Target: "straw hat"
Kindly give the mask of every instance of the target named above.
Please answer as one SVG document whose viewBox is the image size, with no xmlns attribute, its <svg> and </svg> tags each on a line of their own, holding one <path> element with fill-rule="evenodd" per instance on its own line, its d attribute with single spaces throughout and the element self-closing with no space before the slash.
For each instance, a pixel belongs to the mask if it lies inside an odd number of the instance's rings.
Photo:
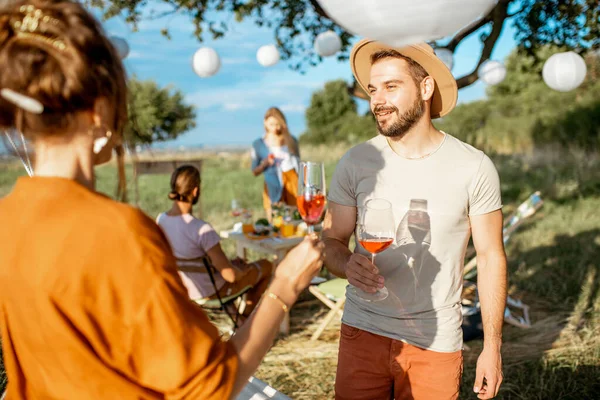
<svg viewBox="0 0 600 400">
<path fill-rule="evenodd" d="M 400 48 L 395 48 L 377 41 L 367 39 L 363 39 L 354 46 L 350 56 L 350 60 L 352 71 L 357 81 L 363 90 L 368 94 L 369 92 L 367 87 L 370 81 L 371 59 L 371 55 L 381 50 L 394 50 L 420 64 L 435 81 L 436 83 L 431 105 L 431 118 L 433 119 L 442 117 L 446 115 L 456 106 L 458 94 L 458 90 L 456 81 L 449 69 L 446 66 L 436 55 L 432 47 L 425 43 L 421 43 L 407 46 Z"/>
</svg>

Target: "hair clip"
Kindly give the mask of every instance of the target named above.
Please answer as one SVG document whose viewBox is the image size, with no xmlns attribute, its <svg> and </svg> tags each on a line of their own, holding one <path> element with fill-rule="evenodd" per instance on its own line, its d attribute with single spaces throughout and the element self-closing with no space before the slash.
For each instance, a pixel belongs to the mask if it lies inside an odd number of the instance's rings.
<svg viewBox="0 0 600 400">
<path fill-rule="evenodd" d="M 0 90 L 0 95 L 6 100 L 12 103 L 18 107 L 22 109 L 31 113 L 38 114 L 42 114 L 44 110 L 44 107 L 41 102 L 28 96 L 19 93 L 11 89 L 4 88 Z"/>
<path fill-rule="evenodd" d="M 44 42 L 63 52 L 66 48 L 65 43 L 61 40 L 51 38 L 45 35 L 46 29 L 44 25 L 40 26 L 40 21 L 46 24 L 57 25 L 61 23 L 56 19 L 46 15 L 40 10 L 31 5 L 24 5 L 20 7 L 19 11 L 26 14 L 23 18 L 23 20 L 14 22 L 13 26 L 16 35 L 26 37 Z M 38 28 L 43 33 L 38 33 Z"/>
</svg>

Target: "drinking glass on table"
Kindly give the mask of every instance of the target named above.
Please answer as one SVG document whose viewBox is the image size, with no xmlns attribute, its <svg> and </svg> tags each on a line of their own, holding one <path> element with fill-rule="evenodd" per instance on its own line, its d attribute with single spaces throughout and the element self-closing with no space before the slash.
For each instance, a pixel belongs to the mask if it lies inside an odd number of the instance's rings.
<svg viewBox="0 0 600 400">
<path fill-rule="evenodd" d="M 236 199 L 232 199 L 231 202 L 231 215 L 236 218 L 242 215 L 243 211 L 239 204 L 239 203 Z"/>
<path fill-rule="evenodd" d="M 384 251 L 393 243 L 395 234 L 394 220 L 391 203 L 383 199 L 376 198 L 368 201 L 365 205 L 359 224 L 357 231 L 357 237 L 361 246 L 371 254 L 371 262 L 375 265 L 376 254 Z M 371 302 L 384 300 L 388 295 L 388 291 L 385 286 L 374 293 L 369 293 L 355 287 L 352 287 L 355 293 L 362 299 Z"/>
<path fill-rule="evenodd" d="M 297 201 L 298 210 L 302 218 L 308 226 L 308 233 L 314 233 L 314 226 L 320 222 L 325 208 L 326 202 L 325 194 L 326 192 L 326 187 L 324 167 L 323 163 L 313 162 L 300 162 Z"/>
</svg>

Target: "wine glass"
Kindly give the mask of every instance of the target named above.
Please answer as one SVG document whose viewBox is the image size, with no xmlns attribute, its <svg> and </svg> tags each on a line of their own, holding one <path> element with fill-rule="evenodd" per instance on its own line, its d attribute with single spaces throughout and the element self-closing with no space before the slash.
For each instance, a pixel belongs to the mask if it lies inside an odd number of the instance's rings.
<svg viewBox="0 0 600 400">
<path fill-rule="evenodd" d="M 311 162 L 300 162 L 297 201 L 298 210 L 302 218 L 308 226 L 308 233 L 314 233 L 314 226 L 320 222 L 325 208 L 326 202 L 325 194 L 326 192 L 326 187 L 324 167 L 323 163 Z"/>
<path fill-rule="evenodd" d="M 358 240 L 361 246 L 371 254 L 371 262 L 375 265 L 376 254 L 384 251 L 394 242 L 394 221 L 391 203 L 383 199 L 376 198 L 368 201 L 364 207 L 357 231 Z M 385 286 L 374 293 L 368 293 L 358 288 L 354 287 L 355 293 L 362 299 L 370 302 L 383 300 L 388 297 L 388 291 Z"/>
<path fill-rule="evenodd" d="M 242 211 L 240 207 L 239 203 L 237 199 L 232 199 L 231 202 L 231 214 L 232 216 L 237 218 L 238 217 L 242 214 Z"/>
</svg>

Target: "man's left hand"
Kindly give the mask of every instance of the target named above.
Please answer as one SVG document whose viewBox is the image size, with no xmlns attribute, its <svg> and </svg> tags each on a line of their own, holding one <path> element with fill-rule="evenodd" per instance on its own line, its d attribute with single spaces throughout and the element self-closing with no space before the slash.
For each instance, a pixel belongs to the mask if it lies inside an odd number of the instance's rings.
<svg viewBox="0 0 600 400">
<path fill-rule="evenodd" d="M 491 399 L 496 396 L 503 379 L 502 370 L 502 361 L 500 351 L 499 349 L 486 349 L 485 347 L 478 359 L 477 363 L 475 384 L 473 389 L 479 399 Z"/>
</svg>

